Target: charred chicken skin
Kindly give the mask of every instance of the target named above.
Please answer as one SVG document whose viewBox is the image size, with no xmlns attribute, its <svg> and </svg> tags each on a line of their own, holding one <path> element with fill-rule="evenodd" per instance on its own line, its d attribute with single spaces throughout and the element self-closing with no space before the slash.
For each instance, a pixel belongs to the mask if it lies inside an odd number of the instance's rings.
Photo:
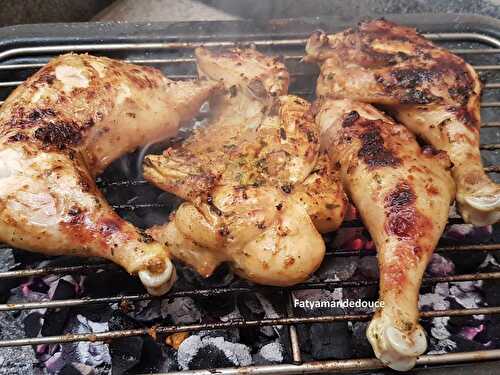
<svg viewBox="0 0 500 375">
<path fill-rule="evenodd" d="M 68 54 L 54 59 L 15 90 L 0 108 L 0 241 L 19 248 L 51 255 L 64 255 L 95 256 L 108 259 L 122 266 L 130 273 L 137 273 L 150 293 L 162 294 L 168 290 L 175 279 L 175 269 L 170 261 L 168 249 L 121 218 L 113 211 L 97 188 L 94 180 L 112 161 L 137 147 L 175 134 L 181 121 L 195 115 L 201 105 L 217 87 L 213 82 L 175 82 L 168 79 L 155 69 L 87 55 Z"/>
<path fill-rule="evenodd" d="M 375 313 L 367 331 L 367 335 L 377 357 L 387 365 L 396 370 L 407 370 L 413 367 L 417 357 L 426 350 L 426 340 L 424 331 L 418 322 L 418 296 L 423 273 L 446 224 L 450 205 L 455 193 L 453 180 L 449 171 L 451 165 L 446 154 L 432 149 L 421 149 L 412 133 L 405 127 L 396 123 L 370 105 L 348 100 L 325 99 L 318 101 L 316 120 L 320 127 L 322 148 L 327 150 L 333 164 L 339 170 L 344 188 L 357 208 L 376 245 L 380 272 L 380 288 L 379 297 L 384 306 Z"/>
<path fill-rule="evenodd" d="M 316 32 L 309 38 L 306 48 L 306 60 L 320 63 L 321 71 L 317 87 L 317 96 L 329 96 L 335 98 L 345 98 L 384 106 L 404 125 L 437 149 L 445 151 L 453 164 L 452 172 L 457 188 L 456 200 L 460 211 L 465 221 L 477 225 L 495 224 L 500 218 L 500 190 L 498 185 L 492 182 L 484 172 L 479 149 L 480 107 L 481 84 L 478 76 L 471 66 L 445 49 L 436 46 L 410 28 L 399 26 L 383 20 L 376 20 L 362 23 L 356 28 L 332 35 Z"/>
<path fill-rule="evenodd" d="M 154 238 L 170 247 L 173 255 L 193 267 L 202 275 L 209 276 L 222 261 L 230 262 L 236 273 L 257 283 L 281 286 L 290 285 L 306 280 L 316 269 L 323 259 L 325 247 L 318 230 L 324 231 L 333 230 L 341 224 L 346 207 L 346 200 L 336 173 L 332 171 L 326 155 L 319 156 L 319 132 L 310 113 L 310 104 L 298 97 L 286 95 L 289 77 L 284 65 L 276 59 L 265 56 L 252 49 L 214 52 L 201 48 L 196 50 L 199 75 L 213 82 L 222 82 L 227 92 L 211 99 L 211 117 L 207 125 L 199 129 L 179 147 L 168 149 L 161 156 L 148 156 L 145 161 L 144 177 L 161 188 L 177 195 L 186 200 L 172 216 L 170 222 L 148 231 Z"/>
</svg>

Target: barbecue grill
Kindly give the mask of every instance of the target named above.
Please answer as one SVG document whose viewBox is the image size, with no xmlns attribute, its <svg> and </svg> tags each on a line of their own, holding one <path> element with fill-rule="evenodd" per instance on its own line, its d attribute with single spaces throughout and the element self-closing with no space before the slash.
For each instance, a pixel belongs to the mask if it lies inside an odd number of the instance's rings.
<svg viewBox="0 0 500 375">
<path fill-rule="evenodd" d="M 354 24 L 339 20 L 318 18 L 295 20 L 275 20 L 263 23 L 252 21 L 198 22 L 166 24 L 80 24 L 19 26 L 0 30 L 0 100 L 5 99 L 10 91 L 47 62 L 50 57 L 67 52 L 86 52 L 158 67 L 173 79 L 194 79 L 196 72 L 193 49 L 200 45 L 217 48 L 238 45 L 251 45 L 268 54 L 283 56 L 292 76 L 290 92 L 312 100 L 317 70 L 300 62 L 307 36 L 318 27 L 328 32 L 335 32 Z M 292 301 L 292 291 L 311 289 L 357 288 L 376 285 L 378 280 L 339 280 L 341 281 L 308 282 L 289 288 L 271 288 L 254 286 L 228 287 L 175 291 L 168 294 L 169 299 L 200 296 L 209 297 L 255 293 L 263 290 L 285 296 L 288 303 L 281 317 L 252 320 L 235 320 L 178 325 L 163 325 L 143 328 L 92 333 L 29 338 L 25 337 L 0 341 L 0 347 L 24 346 L 85 341 L 98 341 L 109 342 L 115 339 L 133 336 L 159 335 L 206 330 L 218 330 L 267 326 L 286 326 L 289 332 L 289 346 L 291 361 L 287 363 L 236 368 L 193 370 L 192 374 L 239 374 L 281 374 L 359 371 L 381 369 L 383 364 L 372 358 L 313 361 L 304 361 L 300 345 L 298 325 L 315 323 L 319 324 L 343 321 L 368 321 L 372 315 L 363 313 L 297 317 Z M 446 14 L 386 17 L 397 22 L 416 27 L 437 44 L 446 46 L 472 64 L 485 81 L 482 108 L 483 123 L 481 148 L 486 160 L 485 169 L 496 180 L 500 180 L 500 159 L 495 158 L 500 146 L 500 21 L 484 17 Z M 95 298 L 84 298 L 8 304 L 0 304 L 0 312 L 70 307 L 81 308 L 90 305 L 121 304 L 152 299 L 148 294 L 137 294 L 123 290 L 124 295 Z M 0 273 L 1 281 L 48 275 L 84 274 L 117 267 L 109 263 L 83 260 L 78 265 L 35 268 L 22 268 Z M 119 173 L 113 165 L 97 182 L 107 196 L 119 188 L 122 196 L 138 194 L 147 184 L 137 171 L 131 174 Z M 500 349 L 421 356 L 417 362 L 417 366 L 435 366 L 491 360 L 500 360 Z M 139 211 L 142 216 L 154 213 L 165 216 L 172 204 L 168 202 L 129 200 L 109 199 L 114 207 L 123 217 Z M 500 306 L 438 310 L 422 312 L 422 318 L 500 314 Z M 433 285 L 437 283 L 500 279 L 500 272 L 482 272 L 425 278 L 424 285 Z M 480 243 L 438 246 L 435 252 L 446 254 L 500 251 L 500 243 Z M 359 251 L 350 249 L 335 249 L 329 248 L 326 257 L 360 256 Z M 358 220 L 345 221 L 343 227 L 359 227 L 363 224 Z M 455 214 L 450 215 L 450 224 L 461 224 L 461 219 Z M 494 227 L 493 238 L 498 237 L 500 230 Z M 362 256 L 374 256 L 374 252 L 366 252 Z M 144 153 L 137 153 L 132 157 L 140 157 Z M 0 251 L 6 249 L 6 245 L 0 245 Z"/>
</svg>

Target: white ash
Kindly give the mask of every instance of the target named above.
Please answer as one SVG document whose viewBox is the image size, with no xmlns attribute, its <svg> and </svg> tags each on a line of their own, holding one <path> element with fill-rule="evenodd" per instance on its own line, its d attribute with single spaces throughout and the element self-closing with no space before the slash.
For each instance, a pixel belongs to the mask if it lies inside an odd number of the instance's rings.
<svg viewBox="0 0 500 375">
<path fill-rule="evenodd" d="M 283 349 L 282 345 L 278 342 L 272 342 L 270 343 L 265 345 L 260 349 L 259 354 L 266 360 L 270 362 L 282 362 L 284 357 L 283 356 Z"/>
<path fill-rule="evenodd" d="M 459 304 L 466 308 L 471 309 L 480 307 L 483 301 L 481 294 L 479 291 L 483 283 L 481 279 L 478 281 L 470 281 L 458 282 L 450 283 L 450 293 Z M 485 315 L 474 315 L 475 319 L 483 320 Z"/>
<path fill-rule="evenodd" d="M 419 300 L 419 308 L 421 309 L 425 307 L 431 310 L 444 310 L 449 309 L 450 305 L 448 298 L 450 295 L 450 291 L 448 283 L 439 283 L 435 285 L 433 293 L 428 293 L 420 295 Z M 431 320 L 432 321 L 431 335 L 435 338 L 440 341 L 448 339 L 451 335 L 447 328 L 447 324 L 450 319 L 449 317 L 438 317 Z"/>
<path fill-rule="evenodd" d="M 103 364 L 111 364 L 111 358 L 108 346 L 105 344 L 97 342 L 84 342 L 65 344 L 63 346 L 63 358 L 67 358 L 69 362 L 78 362 L 92 367 L 96 367 Z M 70 328 L 69 333 L 81 334 L 88 333 L 94 333 L 105 332 L 109 330 L 108 323 L 94 322 L 81 315 L 77 315 L 75 319 L 70 324 Z"/>
<path fill-rule="evenodd" d="M 198 308 L 197 308 L 193 299 L 189 297 L 179 297 L 181 298 L 176 298 L 170 301 L 166 299 L 161 302 L 161 314 L 164 319 L 168 317 L 176 324 L 186 324 L 191 323 L 200 322 L 202 318 L 202 315 Z"/>
<path fill-rule="evenodd" d="M 177 358 L 179 365 L 182 370 L 188 370 L 191 361 L 202 347 L 208 346 L 212 345 L 222 351 L 229 361 L 230 361 L 236 366 L 249 366 L 252 362 L 252 358 L 250 352 L 250 348 L 245 345 L 227 341 L 222 337 L 210 337 L 208 336 L 202 337 L 198 335 L 193 335 L 184 340 L 179 347 L 177 354 Z"/>
<path fill-rule="evenodd" d="M 452 351 L 456 349 L 457 348 L 457 344 L 453 341 L 449 339 L 444 339 L 442 340 L 438 340 L 436 344 L 435 345 L 435 349 L 429 351 L 425 354 L 431 354 L 429 355 L 436 354 L 444 354 Z"/>
<path fill-rule="evenodd" d="M 22 347 L 12 347 L 0 348 L 0 375 L 9 375 L 28 374 L 32 373 L 34 365 L 38 362 L 32 348 L 28 346 L 24 346 Z M 27 311 L 21 311 L 19 316 L 11 312 L 0 313 L 0 339 L 14 339 L 24 336 L 23 320 L 27 314 Z"/>
</svg>

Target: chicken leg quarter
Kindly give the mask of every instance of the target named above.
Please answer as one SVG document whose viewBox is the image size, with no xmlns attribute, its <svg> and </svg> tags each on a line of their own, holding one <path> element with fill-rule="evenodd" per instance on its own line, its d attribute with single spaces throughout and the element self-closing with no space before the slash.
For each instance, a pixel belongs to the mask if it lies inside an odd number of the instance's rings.
<svg viewBox="0 0 500 375">
<path fill-rule="evenodd" d="M 319 101 L 316 121 L 320 126 L 322 147 L 327 150 L 332 162 L 339 169 L 344 188 L 357 208 L 376 245 L 380 271 L 380 300 L 383 304 L 372 320 L 367 331 L 367 335 L 377 357 L 387 365 L 396 370 L 407 370 L 414 366 L 417 357 L 426 350 L 426 340 L 424 331 L 418 322 L 418 297 L 422 276 L 434 249 L 446 225 L 449 207 L 454 195 L 454 182 L 449 172 L 450 164 L 445 153 L 429 149 L 422 151 L 413 135 L 403 126 L 397 124 L 370 105 L 348 100 L 323 99 Z"/>
<path fill-rule="evenodd" d="M 172 82 L 154 68 L 136 66 L 105 58 L 68 54 L 54 59 L 15 90 L 0 108 L 0 241 L 16 247 L 51 255 L 97 256 L 109 259 L 125 268 L 129 273 L 137 273 L 151 294 L 161 294 L 167 291 L 175 279 L 175 269 L 170 261 L 168 249 L 156 242 L 120 217 L 113 211 L 97 188 L 94 180 L 112 161 L 139 146 L 174 135 L 180 122 L 195 115 L 201 105 L 216 87 L 212 82 Z"/>
<path fill-rule="evenodd" d="M 477 225 L 493 224 L 500 220 L 500 188 L 484 173 L 479 148 L 481 82 L 471 66 L 445 49 L 437 47 L 414 30 L 381 20 L 362 23 L 356 28 L 328 36 L 321 32 L 313 33 L 306 46 L 306 60 L 318 62 L 322 67 L 317 87 L 317 95 L 338 98 L 347 98 L 368 103 L 381 105 L 390 110 L 400 122 L 437 149 L 445 151 L 453 164 L 452 174 L 457 186 L 456 200 L 460 211 L 465 221 Z"/>
</svg>

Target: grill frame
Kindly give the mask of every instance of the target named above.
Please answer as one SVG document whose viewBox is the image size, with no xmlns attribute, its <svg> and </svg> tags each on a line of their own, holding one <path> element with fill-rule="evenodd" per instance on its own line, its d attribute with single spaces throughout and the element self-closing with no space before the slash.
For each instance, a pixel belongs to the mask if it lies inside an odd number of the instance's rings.
<svg viewBox="0 0 500 375">
<path fill-rule="evenodd" d="M 37 66 L 24 66 L 23 58 L 36 59 L 47 52 L 56 54 L 69 51 L 118 52 L 189 50 L 201 43 L 212 47 L 233 45 L 235 40 L 240 44 L 255 40 L 257 47 L 303 46 L 306 36 L 319 27 L 332 32 L 351 26 L 353 21 L 317 18 L 319 19 L 278 20 L 261 23 L 253 21 L 236 21 L 136 24 L 107 24 L 29 25 L 0 29 L 0 73 L 23 68 L 35 68 L 42 63 L 36 61 Z M 306 283 L 289 288 L 280 288 L 287 293 L 289 301 L 285 317 L 274 319 L 228 321 L 220 323 L 157 327 L 153 330 L 159 334 L 170 334 L 176 332 L 271 325 L 283 325 L 289 328 L 292 363 L 279 365 L 253 366 L 243 368 L 198 370 L 186 372 L 197 375 L 218 373 L 227 374 L 237 374 L 244 372 L 250 374 L 285 374 L 374 370 L 384 368 L 377 359 L 352 359 L 303 363 L 295 324 L 369 320 L 370 314 L 336 315 L 308 318 L 294 317 L 290 291 L 302 289 L 332 289 L 338 287 L 357 287 L 377 284 L 376 279 L 365 282 L 334 282 Z M 396 22 L 417 27 L 434 40 L 481 42 L 492 47 L 468 51 L 461 49 L 454 51 L 465 56 L 473 54 L 491 54 L 500 55 L 500 21 L 488 17 L 445 14 L 434 15 L 403 15 L 385 17 Z M 116 338 L 152 334 L 152 328 L 145 328 L 92 334 L 68 335 L 29 339 L 7 340 L 0 341 L 0 347 L 83 341 L 98 341 Z M 103 298 L 92 298 L 19 304 L 0 304 L 0 311 L 11 311 L 44 308 L 72 307 L 93 304 L 131 302 L 155 298 L 145 294 L 138 294 Z M 0 272 L 0 280 L 16 279 L 51 274 L 83 273 L 116 266 L 100 262 L 91 264 L 63 267 L 48 267 L 41 269 Z M 417 360 L 417 365 L 436 365 L 500 359 L 500 349 L 486 351 L 437 355 L 424 355 Z M 198 295 L 211 296 L 232 293 L 251 293 L 277 288 L 258 287 L 254 288 L 222 288 L 176 292 L 168 294 L 169 298 Z M 500 306 L 476 309 L 444 310 L 421 313 L 423 317 L 449 316 L 466 316 L 480 314 L 500 314 Z M 473 280 L 500 279 L 500 272 L 492 272 L 427 279 L 427 283 Z M 457 246 L 440 246 L 437 252 L 462 251 L 500 251 L 500 244 L 478 244 Z M 130 184 L 144 184 L 144 181 L 112 181 L 99 186 L 120 187 Z M 114 209 L 127 210 L 141 208 L 153 208 L 155 205 L 114 205 Z M 357 255 L 356 251 L 339 249 L 327 256 L 348 256 Z M 167 61 L 174 64 L 193 63 L 193 58 L 182 57 Z M 165 59 L 143 59 L 131 62 L 162 64 L 166 63 Z M 500 143 L 482 144 L 482 150 L 500 150 Z M 489 101 L 483 104 L 483 108 L 500 108 L 500 101 Z M 500 90 L 500 82 L 491 82 L 484 87 L 488 90 Z M 500 70 L 500 65 L 481 65 L 478 70 Z M 16 81 L 7 82 L 0 78 L 0 88 L 20 83 Z M 360 220 L 345 223 L 343 227 L 360 227 Z M 486 127 L 500 128 L 500 121 L 487 122 Z M 500 172 L 500 164 L 485 168 L 490 172 Z M 168 75 L 173 78 L 186 79 L 189 75 Z M 459 218 L 451 217 L 451 223 L 461 223 Z M 296 61 L 300 56 L 292 56 Z"/>
</svg>

